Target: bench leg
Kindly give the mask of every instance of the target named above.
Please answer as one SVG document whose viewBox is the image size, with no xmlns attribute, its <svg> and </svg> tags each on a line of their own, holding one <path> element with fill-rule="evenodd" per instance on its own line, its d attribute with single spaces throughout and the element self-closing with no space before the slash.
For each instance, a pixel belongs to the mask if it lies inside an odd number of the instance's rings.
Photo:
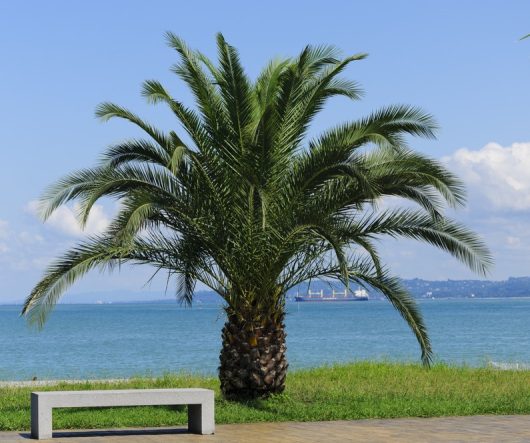
<svg viewBox="0 0 530 443">
<path fill-rule="evenodd" d="M 206 404 L 192 404 L 188 405 L 188 430 L 193 433 L 200 434 L 214 434 L 215 429 L 214 406 L 213 402 Z"/>
<path fill-rule="evenodd" d="M 31 437 L 35 439 L 48 439 L 52 438 L 52 408 L 41 400 L 40 403 L 38 396 L 32 393 L 31 396 Z"/>
</svg>

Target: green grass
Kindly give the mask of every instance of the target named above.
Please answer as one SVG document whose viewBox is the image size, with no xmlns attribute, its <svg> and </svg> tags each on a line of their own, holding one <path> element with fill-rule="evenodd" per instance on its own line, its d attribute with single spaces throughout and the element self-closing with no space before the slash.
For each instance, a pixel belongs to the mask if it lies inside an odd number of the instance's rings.
<svg viewBox="0 0 530 443">
<path fill-rule="evenodd" d="M 438 365 L 429 370 L 413 364 L 404 364 L 360 362 L 351 364 L 296 371 L 289 374 L 285 393 L 266 400 L 242 403 L 224 401 L 220 396 L 217 379 L 184 375 L 168 375 L 156 379 L 140 378 L 118 383 L 102 383 L 88 382 L 84 384 L 68 385 L 64 384 L 45 388 L 0 388 L 0 430 L 28 430 L 30 422 L 29 398 L 31 390 L 51 390 L 202 387 L 214 389 L 216 393 L 216 423 L 337 420 L 345 419 L 412 417 L 488 414 L 530 414 L 530 371 L 502 371 L 489 368 L 473 368 Z M 54 429 L 141 427 L 183 425 L 187 420 L 185 407 L 136 407 L 132 408 L 66 409 L 54 410 Z"/>
</svg>

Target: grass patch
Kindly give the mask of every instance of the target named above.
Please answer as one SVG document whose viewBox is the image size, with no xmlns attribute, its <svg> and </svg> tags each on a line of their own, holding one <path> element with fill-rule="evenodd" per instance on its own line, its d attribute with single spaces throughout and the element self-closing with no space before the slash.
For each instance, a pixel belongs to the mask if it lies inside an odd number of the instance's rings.
<svg viewBox="0 0 530 443">
<path fill-rule="evenodd" d="M 23 387 L 0 387 L 0 430 L 28 430 L 30 425 L 30 392 L 37 390 L 67 390 L 202 387 L 216 390 L 216 423 L 341 420 L 346 419 L 445 416 L 487 414 L 530 414 L 530 371 L 502 371 L 490 368 L 475 368 L 438 365 L 429 370 L 413 364 L 359 362 L 350 364 L 295 371 L 289 374 L 285 393 L 265 400 L 242 403 L 225 401 L 220 396 L 217 378 L 169 374 L 156 379 L 140 378 L 115 383 L 87 382 L 83 384 L 61 384 L 50 387 L 27 388 Z M 187 420 L 186 407 L 126 407 L 120 408 L 54 409 L 53 429 L 79 429 L 172 426 L 185 424 Z"/>
</svg>

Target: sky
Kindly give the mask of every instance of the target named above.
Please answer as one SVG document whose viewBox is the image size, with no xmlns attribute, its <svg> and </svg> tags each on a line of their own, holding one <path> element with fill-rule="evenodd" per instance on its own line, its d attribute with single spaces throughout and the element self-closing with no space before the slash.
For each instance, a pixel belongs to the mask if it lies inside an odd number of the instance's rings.
<svg viewBox="0 0 530 443">
<path fill-rule="evenodd" d="M 313 127 L 315 133 L 342 121 L 357 119 L 384 105 L 405 103 L 419 106 L 434 115 L 441 127 L 436 140 L 411 139 L 412 148 L 445 162 L 468 186 L 468 205 L 451 215 L 478 232 L 494 253 L 495 266 L 487 278 L 498 280 L 530 274 L 530 40 L 518 40 L 530 32 L 530 3 L 526 1 L 386 1 L 354 2 L 350 1 L 186 2 L 163 1 L 149 2 L 96 0 L 89 2 L 52 1 L 0 2 L 0 302 L 22 301 L 53 259 L 84 236 L 104 230 L 117 207 L 112 201 L 96 206 L 84 233 L 75 220 L 75 206 L 63 207 L 44 225 L 36 215 L 36 203 L 46 186 L 73 170 L 93 165 L 107 145 L 138 135 L 134 128 L 118 120 L 103 124 L 93 116 L 99 102 L 112 101 L 132 109 L 164 130 L 175 128 L 175 121 L 165 109 L 146 104 L 139 93 L 142 80 L 159 79 L 178 98 L 190 104 L 191 96 L 169 68 L 178 58 L 165 44 L 163 33 L 170 30 L 211 57 L 215 56 L 215 33 L 220 32 L 237 48 L 249 75 L 253 78 L 272 56 L 296 56 L 306 44 L 334 44 L 346 54 L 369 52 L 369 58 L 352 64 L 344 75 L 361 83 L 366 95 L 358 103 L 339 98 L 328 105 Z M 449 255 L 411 241 L 381 241 L 384 257 L 396 274 L 404 278 L 447 279 L 478 278 Z M 75 302 L 75 294 L 97 291 L 126 292 L 164 289 L 166 280 L 154 280 L 149 287 L 144 286 L 151 270 L 126 267 L 110 276 L 92 273 L 70 290 L 66 298 Z"/>
</svg>

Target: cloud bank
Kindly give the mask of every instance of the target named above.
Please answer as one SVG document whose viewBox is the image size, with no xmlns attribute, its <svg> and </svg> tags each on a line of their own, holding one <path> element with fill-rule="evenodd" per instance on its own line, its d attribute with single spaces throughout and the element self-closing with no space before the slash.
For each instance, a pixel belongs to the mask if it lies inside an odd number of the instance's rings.
<svg viewBox="0 0 530 443">
<path fill-rule="evenodd" d="M 488 203 L 492 205 L 494 210 L 502 210 L 525 211 L 530 210 L 530 142 L 526 143 L 515 143 L 506 147 L 496 143 L 489 143 L 479 150 L 460 149 L 450 156 L 441 159 L 467 184 L 469 192 L 469 205 L 476 208 L 477 203 Z"/>
</svg>

